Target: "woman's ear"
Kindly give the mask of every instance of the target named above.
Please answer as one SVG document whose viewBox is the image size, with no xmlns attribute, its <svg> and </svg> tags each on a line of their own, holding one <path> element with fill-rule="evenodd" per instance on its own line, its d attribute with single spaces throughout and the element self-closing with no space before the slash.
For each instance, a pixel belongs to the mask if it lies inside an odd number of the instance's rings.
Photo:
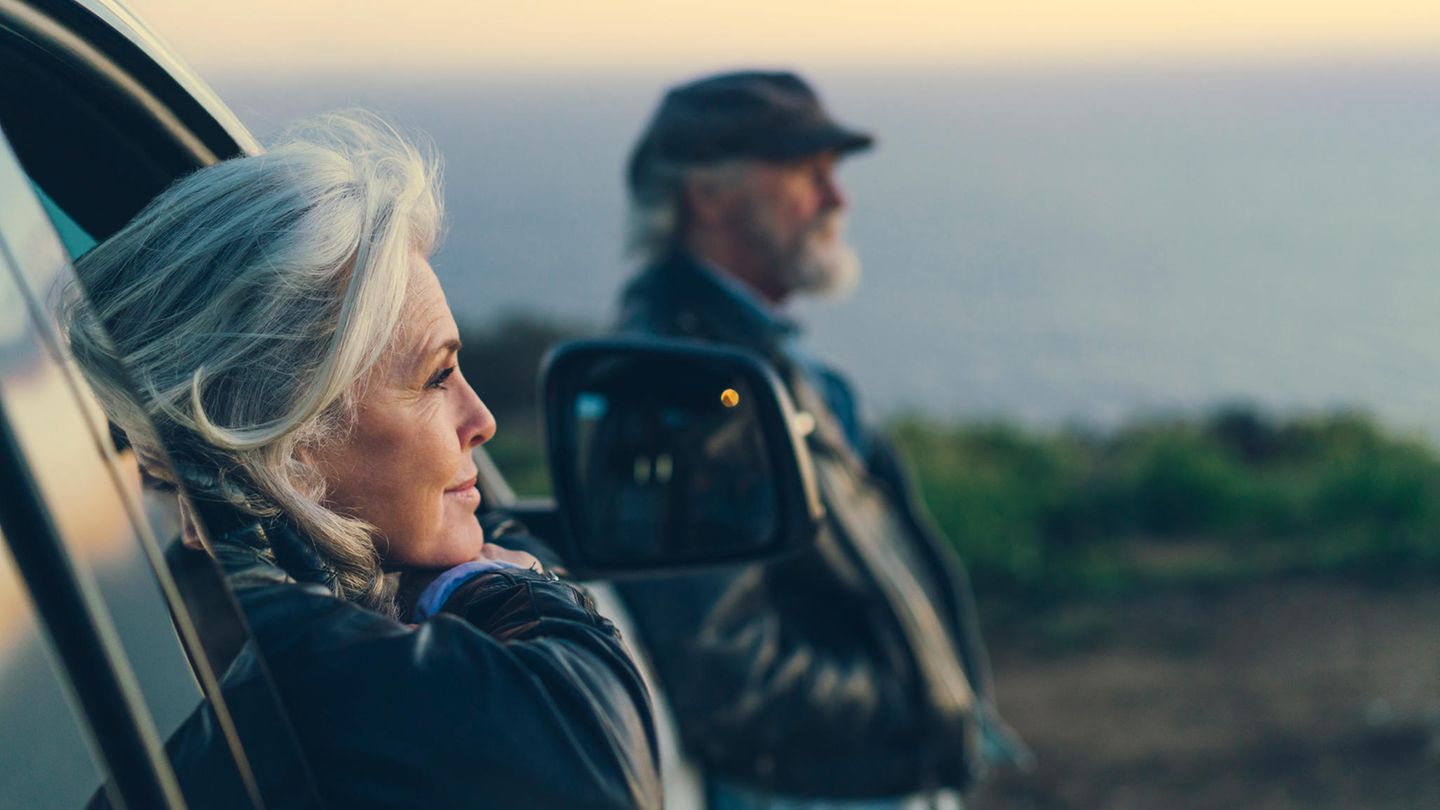
<svg viewBox="0 0 1440 810">
<path fill-rule="evenodd" d="M 311 470 L 319 472 L 318 461 L 315 454 L 310 446 L 305 444 L 297 445 L 294 451 L 294 455 L 296 462 Z"/>
<path fill-rule="evenodd" d="M 328 496 L 327 484 L 329 472 L 323 462 L 321 455 L 312 444 L 300 444 L 293 450 L 293 462 L 288 466 L 291 473 L 291 482 L 296 489 L 317 500 L 322 501 Z"/>
</svg>

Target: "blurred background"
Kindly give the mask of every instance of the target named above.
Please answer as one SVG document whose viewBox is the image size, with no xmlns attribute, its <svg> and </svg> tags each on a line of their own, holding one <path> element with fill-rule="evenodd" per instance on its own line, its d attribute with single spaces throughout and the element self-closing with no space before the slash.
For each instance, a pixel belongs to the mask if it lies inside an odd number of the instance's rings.
<svg viewBox="0 0 1440 810">
<path fill-rule="evenodd" d="M 133 0 L 135 11 L 180 52 L 260 137 L 302 114 L 359 105 L 429 134 L 445 160 L 450 232 L 434 262 L 466 338 L 465 372 L 501 420 L 493 454 L 523 494 L 547 491 L 534 404 L 535 364 L 552 341 L 603 330 L 631 265 L 622 252 L 623 160 L 665 86 L 711 71 L 750 66 L 794 68 L 811 78 L 839 120 L 878 133 L 879 147 L 842 165 L 865 280 L 851 299 L 800 305 L 815 350 L 852 375 L 875 417 L 896 429 L 921 477 L 934 514 L 971 564 L 995 661 L 1000 703 L 1039 755 L 1035 774 L 1000 776 L 974 801 L 979 808 L 1430 807 L 1440 805 L 1440 379 L 1440 272 L 1440 103 L 1440 3 L 1212 2 L 1190 9 L 1146 2 L 731 2 L 706 6 L 653 2 L 251 2 L 226 4 Z"/>
</svg>

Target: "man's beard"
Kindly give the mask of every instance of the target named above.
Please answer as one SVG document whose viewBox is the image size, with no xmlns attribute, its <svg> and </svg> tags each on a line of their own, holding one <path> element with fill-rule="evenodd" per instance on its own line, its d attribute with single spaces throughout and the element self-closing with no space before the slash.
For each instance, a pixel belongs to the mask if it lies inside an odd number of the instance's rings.
<svg viewBox="0 0 1440 810">
<path fill-rule="evenodd" d="M 785 240 L 775 232 L 773 215 L 766 204 L 751 207 L 747 230 L 787 292 L 801 292 L 828 298 L 842 298 L 854 290 L 860 279 L 860 262 L 856 251 L 842 239 L 844 216 L 838 209 L 821 214 L 792 240 Z"/>
</svg>

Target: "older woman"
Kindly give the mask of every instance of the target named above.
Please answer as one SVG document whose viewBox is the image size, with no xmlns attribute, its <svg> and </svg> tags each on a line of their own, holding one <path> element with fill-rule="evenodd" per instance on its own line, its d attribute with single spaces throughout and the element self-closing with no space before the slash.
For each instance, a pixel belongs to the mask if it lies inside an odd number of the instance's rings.
<svg viewBox="0 0 1440 810">
<path fill-rule="evenodd" d="M 489 541 L 475 515 L 479 499 L 471 450 L 495 434 L 495 421 L 457 366 L 458 332 L 428 258 L 442 221 L 434 167 L 392 130 L 367 116 L 331 116 L 292 130 L 263 155 L 230 160 L 197 172 L 163 193 L 136 219 L 76 264 L 85 300 L 73 302 L 66 313 L 73 352 L 112 419 L 124 430 L 148 475 L 181 489 L 186 544 L 207 542 L 231 580 L 328 806 L 633 807 L 660 804 L 646 691 L 615 630 L 582 591 L 544 571 L 532 555 Z M 400 597 L 387 571 L 399 572 L 412 586 Z"/>
</svg>

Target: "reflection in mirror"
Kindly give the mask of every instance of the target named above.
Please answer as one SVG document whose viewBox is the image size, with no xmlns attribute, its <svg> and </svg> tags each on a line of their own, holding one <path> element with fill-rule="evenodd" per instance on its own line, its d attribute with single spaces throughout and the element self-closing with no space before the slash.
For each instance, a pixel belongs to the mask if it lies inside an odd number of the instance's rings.
<svg viewBox="0 0 1440 810">
<path fill-rule="evenodd" d="M 758 400 L 748 380 L 701 362 L 617 357 L 588 367 L 577 385 L 572 413 L 576 449 L 574 470 L 584 504 L 590 550 L 597 564 L 620 566 L 736 555 L 768 548 L 780 529 L 776 475 L 755 405 Z"/>
</svg>

